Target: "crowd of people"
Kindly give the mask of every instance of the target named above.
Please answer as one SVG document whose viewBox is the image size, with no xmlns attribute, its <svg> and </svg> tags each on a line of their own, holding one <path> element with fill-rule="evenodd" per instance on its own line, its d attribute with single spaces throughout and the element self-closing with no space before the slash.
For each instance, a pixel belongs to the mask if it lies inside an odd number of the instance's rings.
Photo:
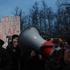
<svg viewBox="0 0 70 70">
<path fill-rule="evenodd" d="M 69 64 L 70 64 L 69 60 L 70 62 L 70 57 L 68 56 L 70 56 L 69 52 L 70 54 L 70 45 L 66 42 L 60 39 L 47 39 L 48 43 L 50 40 L 55 44 L 53 48 L 54 49 L 55 49 L 51 55 L 46 56 L 45 57 L 43 53 L 39 53 L 33 49 L 31 48 L 25 47 L 24 45 L 20 44 L 19 37 L 18 35 L 13 35 L 11 41 L 7 43 L 9 44 L 4 45 L 4 41 L 0 39 L 0 70 L 49 70 L 53 69 L 53 70 L 62 68 L 66 68 L 66 69 L 70 67 Z M 47 47 L 49 47 L 48 44 Z M 69 55 L 67 55 L 68 53 Z"/>
</svg>

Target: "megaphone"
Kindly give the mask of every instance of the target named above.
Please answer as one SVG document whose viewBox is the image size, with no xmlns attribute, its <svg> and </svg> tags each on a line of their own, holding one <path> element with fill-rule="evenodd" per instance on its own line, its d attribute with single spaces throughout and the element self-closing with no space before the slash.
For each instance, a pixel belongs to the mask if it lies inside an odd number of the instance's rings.
<svg viewBox="0 0 70 70">
<path fill-rule="evenodd" d="M 46 40 L 43 39 L 39 34 L 38 30 L 36 28 L 32 27 L 33 28 L 30 28 L 26 30 L 20 34 L 20 39 L 22 43 L 22 44 L 27 45 L 27 47 L 33 48 L 33 49 L 37 50 L 41 49 L 40 48 Z"/>
<path fill-rule="evenodd" d="M 22 45 L 27 48 L 31 48 L 37 51 L 38 52 L 42 53 L 43 56 L 47 57 L 48 55 L 52 55 L 54 51 L 53 45 L 54 47 L 54 45 L 52 41 L 48 41 L 42 38 L 39 33 L 37 29 L 33 27 L 31 28 L 30 28 L 26 30 L 20 34 L 20 42 L 21 44 L 19 45 Z"/>
</svg>

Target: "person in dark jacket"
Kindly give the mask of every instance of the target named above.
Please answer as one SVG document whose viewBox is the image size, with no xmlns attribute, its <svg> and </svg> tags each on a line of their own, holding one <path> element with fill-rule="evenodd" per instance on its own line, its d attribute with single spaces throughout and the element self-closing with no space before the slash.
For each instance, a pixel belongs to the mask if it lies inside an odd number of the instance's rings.
<svg viewBox="0 0 70 70">
<path fill-rule="evenodd" d="M 7 63 L 8 59 L 7 57 L 8 55 L 8 54 L 6 50 L 3 46 L 4 45 L 4 41 L 0 39 L 0 70 L 6 70 L 7 65 L 8 61 Z"/>
<path fill-rule="evenodd" d="M 10 70 L 19 70 L 19 62 L 20 54 L 20 50 L 18 44 L 18 40 L 19 36 L 17 35 L 13 35 L 12 38 L 12 42 L 8 45 L 7 50 L 9 54 L 9 62 L 8 60 L 9 64 Z"/>
</svg>

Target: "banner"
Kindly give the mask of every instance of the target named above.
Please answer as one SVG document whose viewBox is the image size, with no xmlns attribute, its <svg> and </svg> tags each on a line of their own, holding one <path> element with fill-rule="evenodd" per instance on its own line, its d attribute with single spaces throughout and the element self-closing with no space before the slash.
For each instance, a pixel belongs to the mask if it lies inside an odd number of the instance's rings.
<svg viewBox="0 0 70 70">
<path fill-rule="evenodd" d="M 18 16 L 3 16 L 5 17 L 0 17 L 0 39 L 2 39 L 2 40 L 6 41 L 6 37 L 9 36 L 13 36 L 11 35 L 18 34 L 19 36 L 20 32 L 20 17 Z"/>
</svg>

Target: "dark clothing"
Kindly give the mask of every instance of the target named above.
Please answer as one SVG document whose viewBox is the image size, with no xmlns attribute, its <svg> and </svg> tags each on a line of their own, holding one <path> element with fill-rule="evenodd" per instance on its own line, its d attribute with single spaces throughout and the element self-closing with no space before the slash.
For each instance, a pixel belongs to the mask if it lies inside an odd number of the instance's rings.
<svg viewBox="0 0 70 70">
<path fill-rule="evenodd" d="M 32 70 L 44 70 L 44 67 L 42 59 L 39 58 L 37 54 L 36 56 L 31 57 L 30 61 L 29 62 L 29 69 Z"/>
<path fill-rule="evenodd" d="M 7 66 L 11 69 L 8 70 L 18 70 L 18 68 L 20 57 L 20 51 L 19 47 L 14 48 L 12 44 L 8 46 L 7 50 L 9 54 L 9 55 L 8 59 L 9 58 L 8 62 L 9 66 Z"/>
<path fill-rule="evenodd" d="M 21 50 L 21 70 L 30 70 L 28 69 L 30 57 L 30 52 L 31 50 L 27 48 L 23 47 Z"/>
<path fill-rule="evenodd" d="M 51 56 L 47 56 L 49 57 L 45 59 L 45 70 L 58 70 L 63 69 L 65 63 L 64 62 L 64 50 L 59 50 L 61 51 L 54 51 L 54 52 Z"/>
<path fill-rule="evenodd" d="M 38 55 L 37 55 L 33 57 L 32 58 L 31 53 L 32 49 L 30 48 L 26 48 L 24 46 L 22 50 L 23 52 L 21 63 L 21 70 L 45 70 L 43 68 L 43 64 L 42 60 L 39 59 Z"/>
<path fill-rule="evenodd" d="M 1 47 L 0 50 L 0 70 L 9 70 L 7 69 L 8 61 L 8 54 L 7 50 Z"/>
</svg>

